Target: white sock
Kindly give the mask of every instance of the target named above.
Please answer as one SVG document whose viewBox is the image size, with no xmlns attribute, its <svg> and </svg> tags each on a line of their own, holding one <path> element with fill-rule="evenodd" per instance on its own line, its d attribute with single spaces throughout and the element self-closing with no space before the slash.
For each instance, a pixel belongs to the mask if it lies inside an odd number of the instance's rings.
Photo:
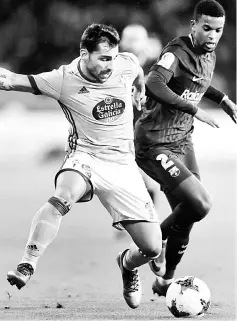
<svg viewBox="0 0 237 321">
<path fill-rule="evenodd" d="M 158 281 L 160 285 L 166 285 L 172 283 L 172 282 L 174 279 L 175 278 L 169 279 L 163 279 L 162 277 L 158 276 L 157 277 Z"/>
<path fill-rule="evenodd" d="M 53 241 L 57 234 L 62 220 L 62 216 L 55 207 L 48 203 L 46 203 L 35 215 L 32 221 L 30 233 L 21 262 L 19 263 L 27 263 L 31 264 L 34 270 L 35 270 L 38 260 L 45 250 L 49 244 Z"/>
<path fill-rule="evenodd" d="M 134 245 L 125 253 L 125 254 L 123 258 L 123 265 L 125 269 L 130 270 L 134 270 L 140 266 L 141 266 L 149 262 L 150 260 L 149 258 L 145 257 L 140 253 L 138 248 Z"/>
</svg>

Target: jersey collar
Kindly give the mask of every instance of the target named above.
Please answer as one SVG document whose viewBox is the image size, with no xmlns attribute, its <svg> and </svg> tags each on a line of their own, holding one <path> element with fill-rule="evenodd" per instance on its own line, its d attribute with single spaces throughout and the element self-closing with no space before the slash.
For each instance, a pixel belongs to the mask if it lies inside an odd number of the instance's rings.
<svg viewBox="0 0 237 321">
<path fill-rule="evenodd" d="M 193 37 L 191 33 L 187 36 L 189 37 L 194 50 L 197 54 L 205 58 L 208 58 L 210 55 L 210 53 L 206 52 L 208 53 L 203 53 L 199 52 L 197 48 L 195 47 Z"/>
<path fill-rule="evenodd" d="M 83 73 L 81 69 L 80 64 L 81 59 L 79 59 L 78 62 L 77 67 L 78 71 L 82 78 L 83 78 L 88 81 L 92 83 L 101 83 L 99 81 L 95 80 L 94 81 L 89 78 Z"/>
<path fill-rule="evenodd" d="M 191 33 L 187 36 L 190 38 L 193 48 L 195 48 L 192 34 Z"/>
</svg>

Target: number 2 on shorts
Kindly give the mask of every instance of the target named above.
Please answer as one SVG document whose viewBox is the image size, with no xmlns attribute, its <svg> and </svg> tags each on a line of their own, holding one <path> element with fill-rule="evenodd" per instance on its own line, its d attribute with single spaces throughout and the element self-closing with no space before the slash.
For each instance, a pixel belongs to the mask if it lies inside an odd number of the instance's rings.
<svg viewBox="0 0 237 321">
<path fill-rule="evenodd" d="M 180 175 L 180 170 L 177 166 L 173 166 L 176 164 L 171 160 L 168 160 L 168 156 L 164 154 L 159 154 L 156 158 L 157 161 L 161 161 L 161 166 L 165 169 L 163 170 L 167 170 L 172 177 L 176 177 Z"/>
<path fill-rule="evenodd" d="M 168 160 L 168 156 L 164 154 L 160 154 L 156 157 L 156 161 L 157 160 L 159 161 L 160 159 L 162 167 L 166 170 L 173 165 L 174 165 L 174 162 L 172 160 Z"/>
</svg>

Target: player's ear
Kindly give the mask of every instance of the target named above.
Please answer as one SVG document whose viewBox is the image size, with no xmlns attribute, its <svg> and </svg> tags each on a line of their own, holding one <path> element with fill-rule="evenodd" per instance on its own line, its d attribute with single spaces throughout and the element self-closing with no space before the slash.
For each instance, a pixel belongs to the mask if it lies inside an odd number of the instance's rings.
<svg viewBox="0 0 237 321">
<path fill-rule="evenodd" d="M 80 56 L 83 58 L 88 58 L 89 53 L 88 53 L 87 49 L 83 48 L 81 48 L 80 51 Z"/>
<path fill-rule="evenodd" d="M 192 31 L 195 29 L 196 21 L 195 20 L 191 20 L 190 22 Z"/>
</svg>

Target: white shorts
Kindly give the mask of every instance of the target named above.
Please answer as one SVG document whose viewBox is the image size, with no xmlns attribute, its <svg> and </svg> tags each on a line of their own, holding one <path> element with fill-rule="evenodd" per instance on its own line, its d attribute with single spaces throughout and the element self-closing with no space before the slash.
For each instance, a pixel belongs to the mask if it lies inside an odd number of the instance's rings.
<svg viewBox="0 0 237 321">
<path fill-rule="evenodd" d="M 57 174 L 55 180 L 56 181 L 59 174 L 64 171 L 71 170 L 78 172 L 90 183 L 92 188 L 91 193 L 97 195 L 103 205 L 108 211 L 112 217 L 114 227 L 121 229 L 122 227 L 119 223 L 123 221 L 138 221 L 159 222 L 157 214 L 153 204 L 134 158 L 133 158 L 125 164 L 121 164 L 103 160 L 95 156 L 82 152 L 77 151 L 70 154 L 64 163 L 61 169 Z"/>
</svg>

